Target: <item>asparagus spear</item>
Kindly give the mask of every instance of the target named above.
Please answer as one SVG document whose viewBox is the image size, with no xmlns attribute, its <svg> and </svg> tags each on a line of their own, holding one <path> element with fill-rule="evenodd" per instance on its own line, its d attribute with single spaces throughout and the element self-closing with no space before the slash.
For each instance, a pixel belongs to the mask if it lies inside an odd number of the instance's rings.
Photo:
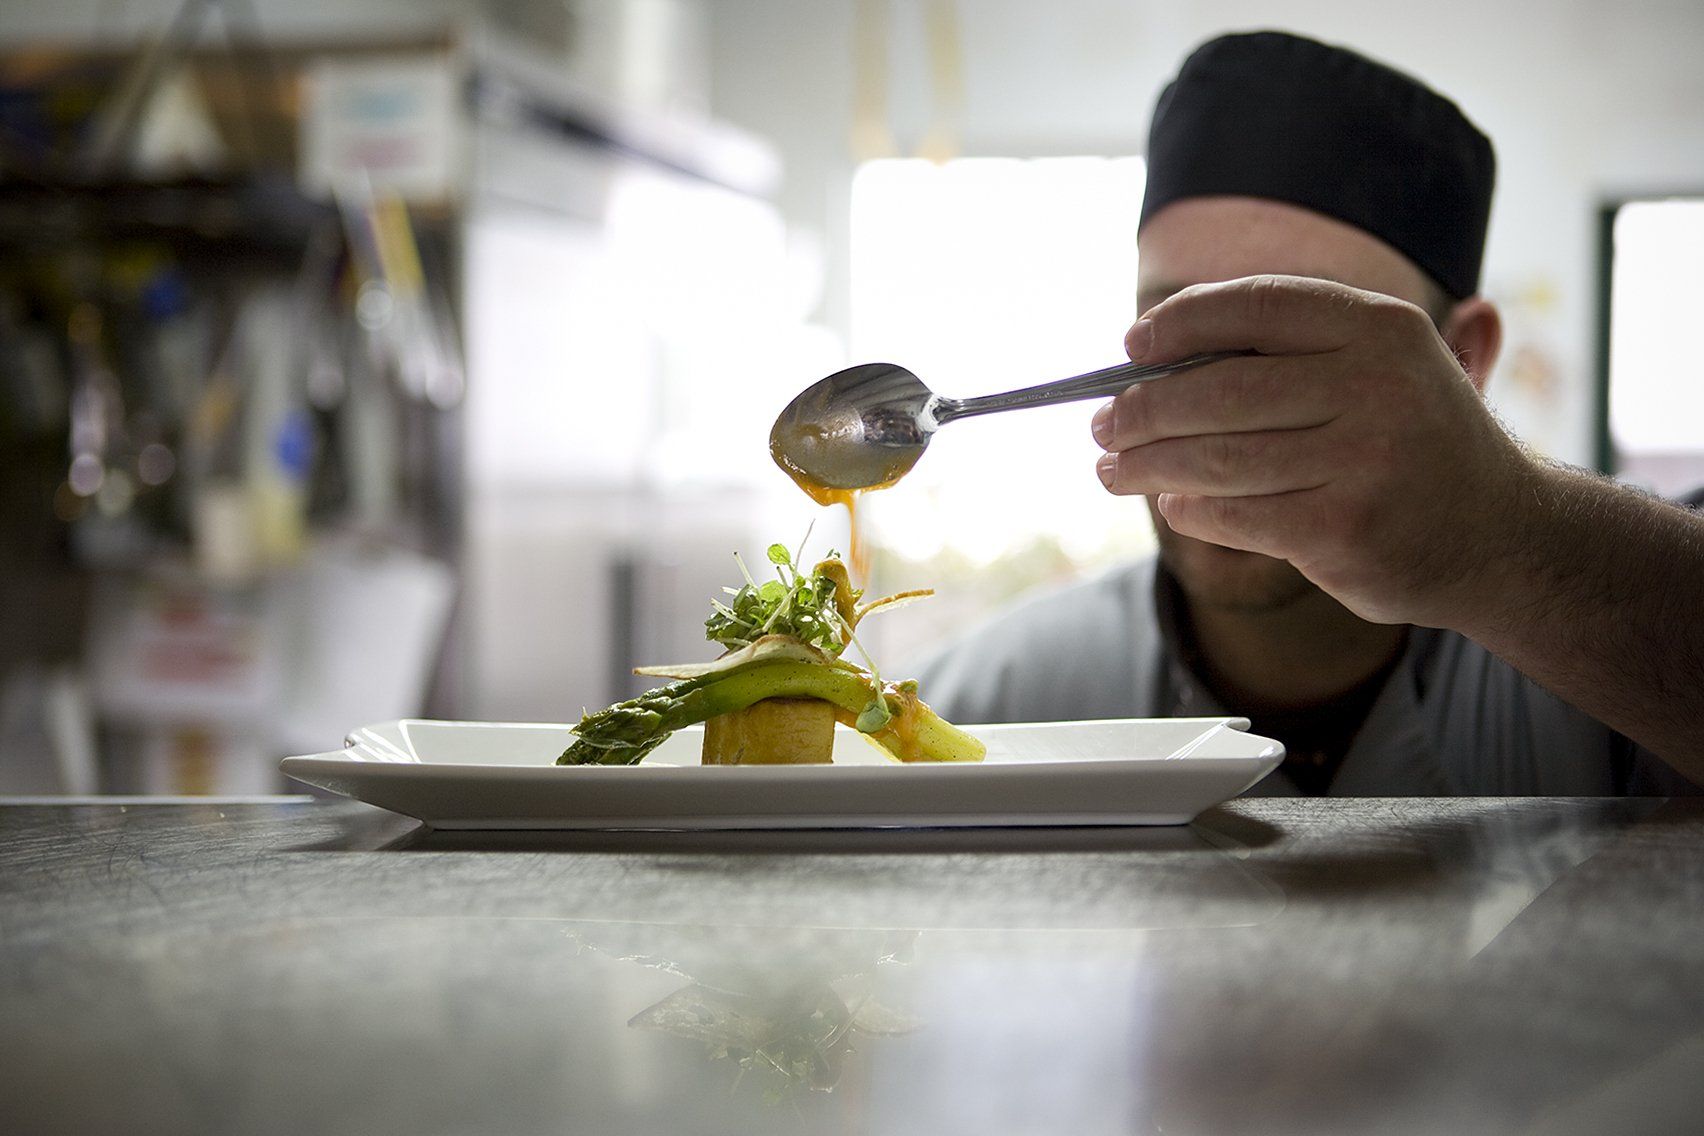
<svg viewBox="0 0 1704 1136">
<path fill-rule="evenodd" d="M 775 697 L 816 698 L 832 703 L 850 717 L 864 714 L 872 698 L 867 675 L 845 664 L 829 665 L 758 653 L 748 660 L 676 681 L 582 718 L 574 729 L 577 739 L 559 758 L 557 764 L 635 764 L 677 729 L 745 708 L 762 699 Z M 916 698 L 915 683 L 904 683 L 883 692 L 888 716 L 880 729 L 865 731 L 900 760 L 954 761 L 981 760 L 983 743 L 947 723 Z"/>
</svg>

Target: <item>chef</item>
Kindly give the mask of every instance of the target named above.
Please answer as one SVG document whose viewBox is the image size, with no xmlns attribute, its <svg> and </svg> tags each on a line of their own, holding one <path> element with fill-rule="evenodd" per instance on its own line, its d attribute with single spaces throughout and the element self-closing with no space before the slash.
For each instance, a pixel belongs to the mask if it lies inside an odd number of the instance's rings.
<svg viewBox="0 0 1704 1136">
<path fill-rule="evenodd" d="M 1532 454 L 1506 432 L 1483 401 L 1502 335 L 1499 313 L 1477 292 L 1494 176 L 1492 144 L 1453 103 L 1410 77 L 1344 49 L 1276 32 L 1219 37 L 1194 51 L 1159 99 L 1152 120 L 1140 231 L 1138 319 L 1124 340 L 1132 361 L 1161 362 L 1210 351 L 1248 354 L 1132 388 L 1095 413 L 1096 471 L 1109 493 L 1145 495 L 1159 537 L 1160 555 L 1026 604 L 975 630 L 921 669 L 922 694 L 937 709 L 960 723 L 1239 714 L 1287 747 L 1287 760 L 1254 792 L 1351 795 L 1610 794 L 1695 791 L 1704 780 L 1704 515 Z"/>
</svg>

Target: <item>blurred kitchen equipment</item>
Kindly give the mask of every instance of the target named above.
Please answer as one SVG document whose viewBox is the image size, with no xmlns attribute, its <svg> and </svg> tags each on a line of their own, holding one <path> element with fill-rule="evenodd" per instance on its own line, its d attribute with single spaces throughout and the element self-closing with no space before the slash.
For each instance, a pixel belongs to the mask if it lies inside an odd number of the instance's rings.
<svg viewBox="0 0 1704 1136">
<path fill-rule="evenodd" d="M 937 428 L 958 418 L 1116 395 L 1131 385 L 1232 357 L 1238 352 L 1219 352 L 1154 365 L 1122 364 L 1069 378 L 1009 392 L 966 399 L 946 398 L 932 391 L 908 369 L 887 363 L 866 364 L 844 369 L 817 382 L 795 397 L 778 417 L 770 434 L 770 451 L 776 462 L 811 494 L 826 503 L 851 491 L 883 487 L 897 481 L 917 463 Z"/>
</svg>

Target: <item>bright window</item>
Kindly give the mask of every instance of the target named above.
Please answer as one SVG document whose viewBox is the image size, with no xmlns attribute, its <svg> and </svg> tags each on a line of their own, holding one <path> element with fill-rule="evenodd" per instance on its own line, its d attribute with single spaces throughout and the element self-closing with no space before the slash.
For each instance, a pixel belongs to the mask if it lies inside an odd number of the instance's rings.
<svg viewBox="0 0 1704 1136">
<path fill-rule="evenodd" d="M 991 394 L 1123 362 L 1122 336 L 1135 317 L 1136 232 L 1145 168 L 1139 158 L 1072 157 L 1039 159 L 881 160 L 862 165 L 853 181 L 851 233 L 851 357 L 858 361 L 890 361 L 910 368 L 943 395 Z M 897 489 L 867 499 L 868 531 L 878 551 L 878 586 L 905 586 L 928 578 L 961 591 L 970 578 L 989 605 L 1042 580 L 1077 574 L 1153 547 L 1151 527 L 1141 499 L 1111 497 L 1096 479 L 1089 420 L 1098 402 L 1088 402 L 957 422 L 937 435 L 924 459 Z"/>
<path fill-rule="evenodd" d="M 1695 343 L 1697 326 L 1704 315 L 1704 279 L 1698 268 L 1704 261 L 1704 199 L 1636 201 L 1623 206 L 1615 216 L 1610 345 L 1609 425 L 1620 475 L 1665 492 L 1679 492 L 1704 483 L 1704 369 Z"/>
</svg>

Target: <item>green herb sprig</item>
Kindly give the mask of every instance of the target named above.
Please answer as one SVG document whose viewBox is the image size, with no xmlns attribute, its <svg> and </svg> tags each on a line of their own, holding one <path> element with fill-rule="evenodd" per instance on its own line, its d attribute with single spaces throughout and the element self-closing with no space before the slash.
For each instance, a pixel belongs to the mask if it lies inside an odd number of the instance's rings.
<svg viewBox="0 0 1704 1136">
<path fill-rule="evenodd" d="M 767 634 L 789 635 L 837 658 L 851 640 L 851 628 L 841 616 L 836 597 L 837 583 L 831 576 L 815 571 L 802 573 L 785 546 L 778 543 L 769 546 L 766 557 L 775 568 L 777 579 L 756 582 L 736 552 L 735 557 L 746 582 L 738 588 L 724 588 L 728 602 L 712 599 L 713 612 L 706 621 L 706 637 L 732 651 L 745 647 Z M 855 604 L 863 592 L 853 589 L 850 603 Z"/>
</svg>

